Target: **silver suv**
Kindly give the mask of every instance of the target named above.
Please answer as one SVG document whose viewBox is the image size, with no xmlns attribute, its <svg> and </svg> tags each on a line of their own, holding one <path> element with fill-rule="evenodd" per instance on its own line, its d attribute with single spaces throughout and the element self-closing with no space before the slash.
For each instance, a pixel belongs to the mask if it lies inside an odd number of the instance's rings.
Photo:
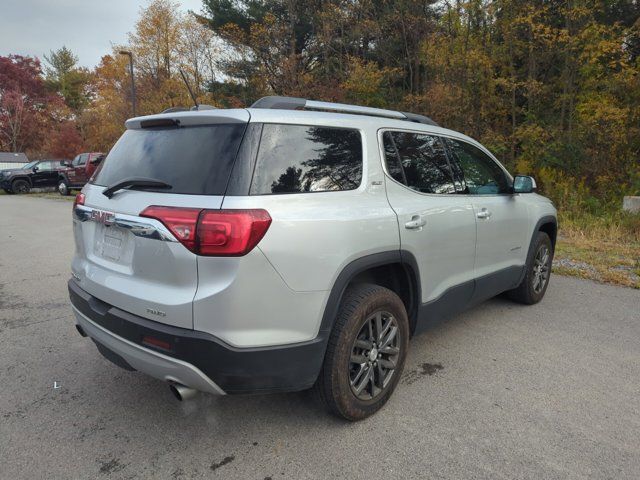
<svg viewBox="0 0 640 480">
<path fill-rule="evenodd" d="M 411 336 L 448 316 L 503 292 L 521 303 L 532 304 L 542 300 L 548 284 L 557 228 L 556 211 L 549 200 L 534 193 L 535 181 L 527 176 L 512 177 L 484 146 L 461 134 L 438 126 L 427 117 L 401 112 L 283 97 L 265 97 L 247 109 L 181 111 L 130 119 L 125 132 L 73 204 L 75 247 L 69 291 L 79 333 L 90 337 L 104 356 L 123 368 L 140 371 L 167 382 L 180 400 L 200 391 L 221 394 L 297 391 L 313 387 L 331 411 L 351 421 L 365 418 L 384 406 L 400 379 Z"/>
</svg>

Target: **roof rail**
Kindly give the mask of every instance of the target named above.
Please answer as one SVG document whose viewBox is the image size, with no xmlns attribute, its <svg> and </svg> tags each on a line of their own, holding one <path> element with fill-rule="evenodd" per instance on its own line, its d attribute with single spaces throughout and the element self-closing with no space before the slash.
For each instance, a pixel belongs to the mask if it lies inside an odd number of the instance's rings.
<svg viewBox="0 0 640 480">
<path fill-rule="evenodd" d="M 368 107 L 338 103 L 324 102 L 295 97 L 273 96 L 263 97 L 252 104 L 250 108 L 273 109 L 296 110 L 330 111 L 335 112 L 356 114 L 380 117 L 396 119 L 437 126 L 439 125 L 428 117 L 418 114 Z"/>
</svg>

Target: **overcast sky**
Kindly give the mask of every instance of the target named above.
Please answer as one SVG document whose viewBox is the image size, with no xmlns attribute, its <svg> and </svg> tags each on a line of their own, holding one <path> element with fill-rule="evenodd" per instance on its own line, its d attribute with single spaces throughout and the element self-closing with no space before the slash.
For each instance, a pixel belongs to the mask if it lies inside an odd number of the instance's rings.
<svg viewBox="0 0 640 480">
<path fill-rule="evenodd" d="M 99 63 L 101 56 L 110 53 L 112 44 L 126 43 L 128 31 L 132 31 L 140 9 L 148 4 L 148 0 L 0 0 L 0 55 L 16 54 L 35 56 L 43 60 L 43 55 L 53 49 L 57 49 L 64 45 L 71 49 L 79 58 L 80 66 L 93 67 Z M 201 11 L 202 0 L 177 0 L 183 10 Z"/>
</svg>

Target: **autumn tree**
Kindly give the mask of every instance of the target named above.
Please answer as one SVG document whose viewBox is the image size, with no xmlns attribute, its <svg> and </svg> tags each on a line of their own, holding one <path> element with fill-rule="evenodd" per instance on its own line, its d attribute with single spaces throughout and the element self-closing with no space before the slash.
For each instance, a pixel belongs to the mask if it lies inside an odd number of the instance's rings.
<svg viewBox="0 0 640 480">
<path fill-rule="evenodd" d="M 127 59 L 117 53 L 122 48 L 134 53 L 138 114 L 157 113 L 169 107 L 188 107 L 192 104 L 179 73 L 182 69 L 200 102 L 227 107 L 244 107 L 265 94 L 288 95 L 412 111 L 430 116 L 443 125 L 466 133 L 485 143 L 513 172 L 536 174 L 542 187 L 561 207 L 571 202 L 574 208 L 598 208 L 616 203 L 624 192 L 640 191 L 640 6 L 636 0 L 573 0 L 569 2 L 542 0 L 352 0 L 203 0 L 203 14 L 183 13 L 172 0 L 152 0 L 141 12 L 127 45 L 119 46 L 93 70 L 83 91 L 90 100 L 84 109 L 69 74 L 77 69 L 75 56 L 64 47 L 48 55 L 47 81 L 76 115 L 80 132 L 92 149 L 108 150 L 122 132 L 125 119 L 129 116 L 130 94 Z M 63 109 L 54 109 L 47 114 L 58 119 L 60 127 L 69 117 Z M 36 116 L 39 110 L 32 108 L 27 111 Z"/>
<path fill-rule="evenodd" d="M 163 80 L 169 79 L 177 67 L 178 46 L 181 28 L 178 4 L 170 0 L 154 0 L 145 8 L 141 9 L 139 18 L 135 25 L 135 30 L 129 34 L 129 42 L 136 61 L 136 67 L 140 75 L 146 79 L 153 81 L 156 87 L 160 86 Z"/>
<path fill-rule="evenodd" d="M 191 107 L 192 101 L 179 72 L 183 70 L 200 103 L 216 104 L 216 100 L 207 89 L 216 77 L 219 48 L 219 39 L 193 14 L 180 12 L 176 4 L 168 0 L 155 0 L 140 11 L 140 16 L 129 38 L 129 44 L 114 47 L 112 54 L 104 56 L 92 74 L 87 89 L 93 100 L 80 118 L 79 123 L 89 145 L 94 150 L 108 151 L 124 130 L 124 123 L 130 115 L 131 94 L 128 59 L 119 53 L 122 49 L 133 53 L 136 88 L 137 113 L 141 115 L 157 113 L 171 107 Z"/>
<path fill-rule="evenodd" d="M 83 112 L 78 121 L 90 149 L 94 151 L 108 151 L 124 130 L 124 122 L 131 114 L 129 99 L 130 84 L 127 74 L 128 59 L 114 52 L 114 54 L 103 56 L 100 63 L 91 75 L 88 87 L 92 92 L 93 101 Z"/>
<path fill-rule="evenodd" d="M 58 122 L 55 129 L 52 129 L 46 139 L 45 148 L 47 155 L 54 158 L 71 159 L 81 152 L 85 151 L 85 146 L 84 141 L 77 128 L 76 122 L 69 120 Z"/>
<path fill-rule="evenodd" d="M 199 95 L 205 95 L 209 85 L 216 81 L 216 77 L 219 72 L 219 63 L 222 46 L 220 41 L 199 16 L 190 13 L 180 18 L 180 34 L 177 47 L 178 57 L 178 63 L 190 80 L 190 82 Z"/>
<path fill-rule="evenodd" d="M 42 78 L 40 62 L 36 58 L 14 55 L 6 57 L 0 56 L 0 149 L 14 152 L 37 151 L 42 144 L 42 134 L 49 119 L 49 109 L 58 105 L 57 99 L 49 93 Z"/>
<path fill-rule="evenodd" d="M 609 188 L 613 183 L 627 191 L 635 189 L 630 179 L 638 178 L 638 90 L 639 64 L 633 54 L 634 30 L 640 11 L 634 2 L 559 2 L 511 0 L 492 1 L 476 0 L 443 4 L 437 31 L 424 40 L 422 60 L 430 75 L 422 95 L 418 95 L 419 104 L 448 126 L 464 131 L 482 140 L 514 170 L 536 174 L 548 193 L 568 191 L 575 185 L 582 185 L 581 197 L 599 199 L 591 205 L 616 201 L 621 190 Z M 555 198 L 561 203 L 563 193 Z"/>
</svg>

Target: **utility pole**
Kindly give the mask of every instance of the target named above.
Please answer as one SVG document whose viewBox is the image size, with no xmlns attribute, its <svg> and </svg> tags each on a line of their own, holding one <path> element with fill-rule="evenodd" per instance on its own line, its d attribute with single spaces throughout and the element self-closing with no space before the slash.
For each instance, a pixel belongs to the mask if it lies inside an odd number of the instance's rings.
<svg viewBox="0 0 640 480">
<path fill-rule="evenodd" d="M 129 62 L 131 82 L 131 90 L 132 112 L 134 118 L 136 115 L 136 96 L 135 83 L 134 72 L 133 57 L 132 52 L 124 50 L 117 52 L 122 55 L 125 55 L 129 57 Z"/>
</svg>

